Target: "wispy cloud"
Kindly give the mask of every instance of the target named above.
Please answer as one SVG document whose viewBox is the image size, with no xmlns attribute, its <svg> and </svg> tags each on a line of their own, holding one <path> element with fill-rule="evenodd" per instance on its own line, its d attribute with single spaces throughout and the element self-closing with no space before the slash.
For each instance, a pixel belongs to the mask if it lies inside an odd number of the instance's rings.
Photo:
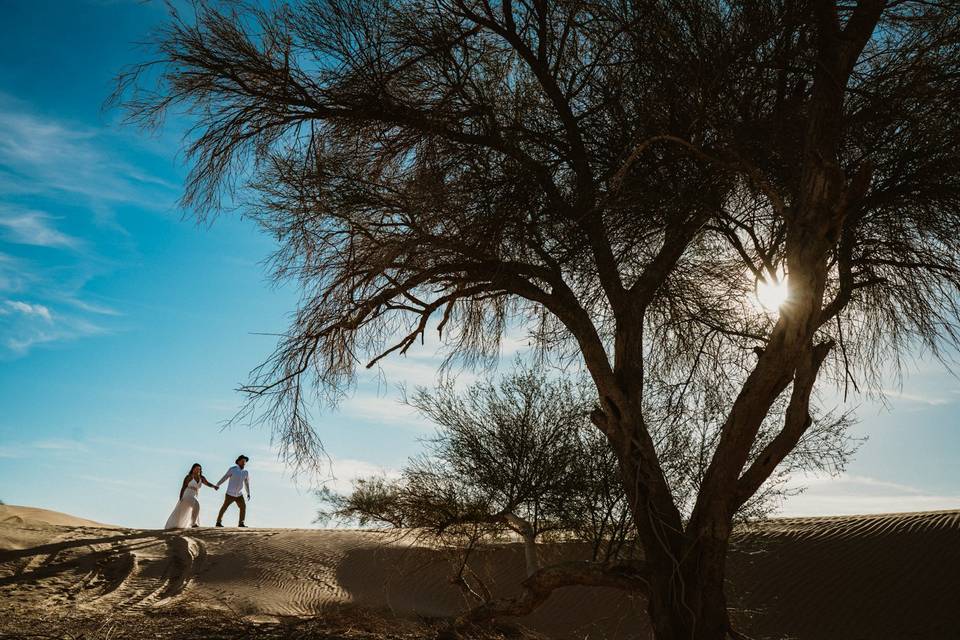
<svg viewBox="0 0 960 640">
<path fill-rule="evenodd" d="M 315 474 L 300 479 L 309 480 L 309 486 L 322 485 L 338 491 L 347 491 L 357 478 L 379 475 L 391 478 L 399 477 L 400 471 L 365 460 L 350 458 L 342 458 L 334 456 L 329 458 L 315 470 Z M 264 446 L 253 446 L 245 451 L 251 458 L 248 468 L 253 476 L 263 473 L 288 477 L 292 469 L 279 459 L 275 448 Z"/>
<path fill-rule="evenodd" d="M 132 480 L 125 479 L 120 477 L 108 477 L 85 474 L 72 476 L 76 480 L 80 480 L 84 482 L 111 488 L 115 488 L 132 491 L 142 491 L 142 483 Z"/>
<path fill-rule="evenodd" d="M 128 140 L 111 130 L 60 121 L 36 115 L 23 104 L 7 96 L 0 96 L 0 190 L 8 196 L 35 195 L 81 197 L 90 205 L 101 207 L 96 213 L 105 216 L 104 207 L 120 204 L 132 204 L 153 210 L 170 208 L 177 190 L 176 185 L 125 160 L 117 151 Z"/>
<path fill-rule="evenodd" d="M 50 310 L 45 305 L 27 303 L 22 301 L 14 300 L 6 300 L 5 304 L 7 312 L 14 312 L 30 316 L 37 316 L 49 323 L 53 321 Z"/>
<path fill-rule="evenodd" d="M 941 406 L 950 404 L 955 400 L 932 394 L 910 392 L 888 389 L 883 389 L 882 392 L 887 398 L 932 406 Z"/>
<path fill-rule="evenodd" d="M 907 512 L 960 508 L 960 495 L 939 494 L 909 485 L 855 474 L 842 474 L 834 478 L 796 476 L 790 480 L 793 487 L 805 487 L 804 492 L 788 499 L 779 515 L 791 516 L 847 515 Z"/>
<path fill-rule="evenodd" d="M 193 449 L 159 446 L 154 444 L 150 445 L 144 445 L 116 438 L 106 438 L 98 437 L 90 440 L 91 445 L 98 446 L 117 447 L 140 453 L 147 453 L 155 455 L 164 455 L 180 457 L 190 457 L 195 456 L 197 452 Z"/>
<path fill-rule="evenodd" d="M 360 478 L 367 478 L 375 476 L 382 476 L 388 478 L 398 478 L 400 474 L 397 470 L 388 468 L 361 460 L 344 458 L 331 460 L 329 469 L 331 475 L 322 483 L 328 488 L 338 493 L 346 493 L 350 491 L 354 481 Z"/>
<path fill-rule="evenodd" d="M 451 376 L 455 378 L 458 385 L 465 385 L 475 381 L 478 377 L 475 372 L 467 370 L 460 370 L 455 367 L 451 370 L 442 370 L 444 358 L 438 353 L 428 354 L 422 354 L 388 357 L 378 363 L 376 370 L 378 377 L 378 382 L 385 382 L 388 387 L 403 385 L 409 388 L 421 386 L 432 387 L 445 377 Z"/>
<path fill-rule="evenodd" d="M 346 419 L 357 419 L 377 424 L 389 424 L 408 427 L 423 430 L 430 429 L 430 423 L 425 420 L 417 414 L 416 410 L 404 404 L 395 395 L 382 396 L 371 394 L 358 394 L 341 404 L 338 413 Z"/>
<path fill-rule="evenodd" d="M 24 445 L 29 448 L 42 450 L 55 451 L 84 452 L 88 451 L 87 443 L 77 440 L 58 438 L 51 438 L 33 441 Z"/>
<path fill-rule="evenodd" d="M 67 297 L 62 301 L 86 312 L 97 315 L 112 316 L 120 316 L 124 313 L 105 305 L 93 303 L 72 297 Z"/>
<path fill-rule="evenodd" d="M 48 455 L 55 455 L 63 453 L 89 452 L 89 448 L 85 442 L 78 440 L 63 438 L 44 438 L 37 440 L 11 443 L 0 446 L 0 458 L 7 459 L 19 459 L 33 457 L 39 454 Z"/>
<path fill-rule="evenodd" d="M 56 248 L 74 248 L 80 245 L 80 240 L 65 234 L 55 228 L 52 218 L 43 212 L 32 210 L 17 210 L 11 207 L 0 205 L 0 229 L 3 233 L 3 239 L 11 243 Z"/>
<path fill-rule="evenodd" d="M 0 293 L 16 293 L 24 290 L 27 284 L 28 277 L 20 260 L 10 255 L 0 252 Z"/>
<path fill-rule="evenodd" d="M 55 315 L 47 306 L 19 301 L 7 301 L 2 308 L 7 310 L 7 314 L 0 314 L 0 335 L 4 336 L 1 345 L 6 348 L 8 355 L 17 356 L 25 355 L 35 346 L 53 343 L 70 341 L 92 336 L 104 335 L 111 333 L 109 329 L 84 318 L 70 315 L 59 314 Z"/>
<path fill-rule="evenodd" d="M 0 354 L 0 358 L 25 357 L 34 347 L 111 333 L 118 325 L 110 319 L 123 315 L 122 305 L 107 304 L 83 291 L 90 279 L 109 273 L 121 252 L 135 252 L 119 215 L 128 210 L 162 212 L 171 211 L 179 188 L 172 181 L 144 167 L 159 166 L 155 151 L 146 151 L 128 132 L 67 121 L 40 114 L 25 103 L 0 92 L 0 311 Z"/>
</svg>

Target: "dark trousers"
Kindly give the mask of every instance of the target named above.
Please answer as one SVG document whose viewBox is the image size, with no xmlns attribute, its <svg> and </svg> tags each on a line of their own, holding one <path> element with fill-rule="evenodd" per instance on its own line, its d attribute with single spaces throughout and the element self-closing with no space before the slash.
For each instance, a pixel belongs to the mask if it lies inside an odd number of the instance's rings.
<svg viewBox="0 0 960 640">
<path fill-rule="evenodd" d="M 240 512 L 239 517 L 239 524 L 244 525 L 245 513 L 246 507 L 244 498 L 241 496 L 236 496 L 225 495 L 224 501 L 217 518 L 217 523 L 222 523 L 222 519 L 225 512 L 230 505 L 235 502 L 238 504 Z"/>
</svg>

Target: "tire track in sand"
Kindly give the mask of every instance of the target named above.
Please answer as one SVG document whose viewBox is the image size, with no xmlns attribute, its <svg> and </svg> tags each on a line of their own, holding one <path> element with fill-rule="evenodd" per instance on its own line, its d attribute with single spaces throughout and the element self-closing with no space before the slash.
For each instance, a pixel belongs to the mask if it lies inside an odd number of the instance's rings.
<svg viewBox="0 0 960 640">
<path fill-rule="evenodd" d="M 98 606 L 108 605 L 136 611 L 168 604 L 182 594 L 192 580 L 207 556 L 206 546 L 199 539 L 179 534 L 159 535 L 153 542 L 143 545 L 122 545 L 113 558 L 110 572 L 112 576 L 108 586 L 92 597 L 85 599 L 84 604 Z"/>
</svg>

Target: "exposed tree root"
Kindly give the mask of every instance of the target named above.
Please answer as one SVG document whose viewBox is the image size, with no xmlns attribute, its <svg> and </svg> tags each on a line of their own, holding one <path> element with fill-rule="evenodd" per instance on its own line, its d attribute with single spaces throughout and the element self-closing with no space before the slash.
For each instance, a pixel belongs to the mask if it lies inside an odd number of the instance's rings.
<svg viewBox="0 0 960 640">
<path fill-rule="evenodd" d="M 516 597 L 491 600 L 476 607 L 457 619 L 456 626 L 460 626 L 490 621 L 503 616 L 521 616 L 529 614 L 545 602 L 556 588 L 571 586 L 602 586 L 631 591 L 647 592 L 648 586 L 648 573 L 643 562 L 624 563 L 612 565 L 583 561 L 572 561 L 549 566 L 536 571 L 522 582 L 523 592 Z"/>
</svg>

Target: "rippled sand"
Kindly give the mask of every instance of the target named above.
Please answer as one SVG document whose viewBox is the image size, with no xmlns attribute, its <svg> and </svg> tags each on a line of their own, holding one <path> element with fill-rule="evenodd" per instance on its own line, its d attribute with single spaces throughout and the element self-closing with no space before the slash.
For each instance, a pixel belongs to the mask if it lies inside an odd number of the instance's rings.
<svg viewBox="0 0 960 640">
<path fill-rule="evenodd" d="M 27 620 L 50 614 L 109 618 L 120 630 L 136 628 L 137 620 L 208 614 L 243 625 L 274 624 L 305 618 L 336 620 L 345 606 L 414 621 L 456 615 L 470 604 L 451 582 L 451 556 L 444 550 L 367 531 L 266 529 L 196 529 L 180 532 L 123 529 L 29 507 L 0 506 L 0 619 L 0 636 L 11 637 L 11 614 Z M 730 603 L 741 628 L 756 638 L 847 639 L 960 638 L 960 593 L 956 588 L 960 567 L 960 512 L 949 512 L 771 520 L 738 531 L 730 559 Z M 556 638 L 648 638 L 643 599 L 607 589 L 572 588 L 558 591 L 541 610 L 520 622 L 534 631 Z M 516 545 L 501 545 L 478 553 L 471 565 L 497 595 L 511 595 L 523 574 L 522 550 Z M 576 558 L 581 549 L 573 544 L 543 548 L 544 560 Z"/>
</svg>

